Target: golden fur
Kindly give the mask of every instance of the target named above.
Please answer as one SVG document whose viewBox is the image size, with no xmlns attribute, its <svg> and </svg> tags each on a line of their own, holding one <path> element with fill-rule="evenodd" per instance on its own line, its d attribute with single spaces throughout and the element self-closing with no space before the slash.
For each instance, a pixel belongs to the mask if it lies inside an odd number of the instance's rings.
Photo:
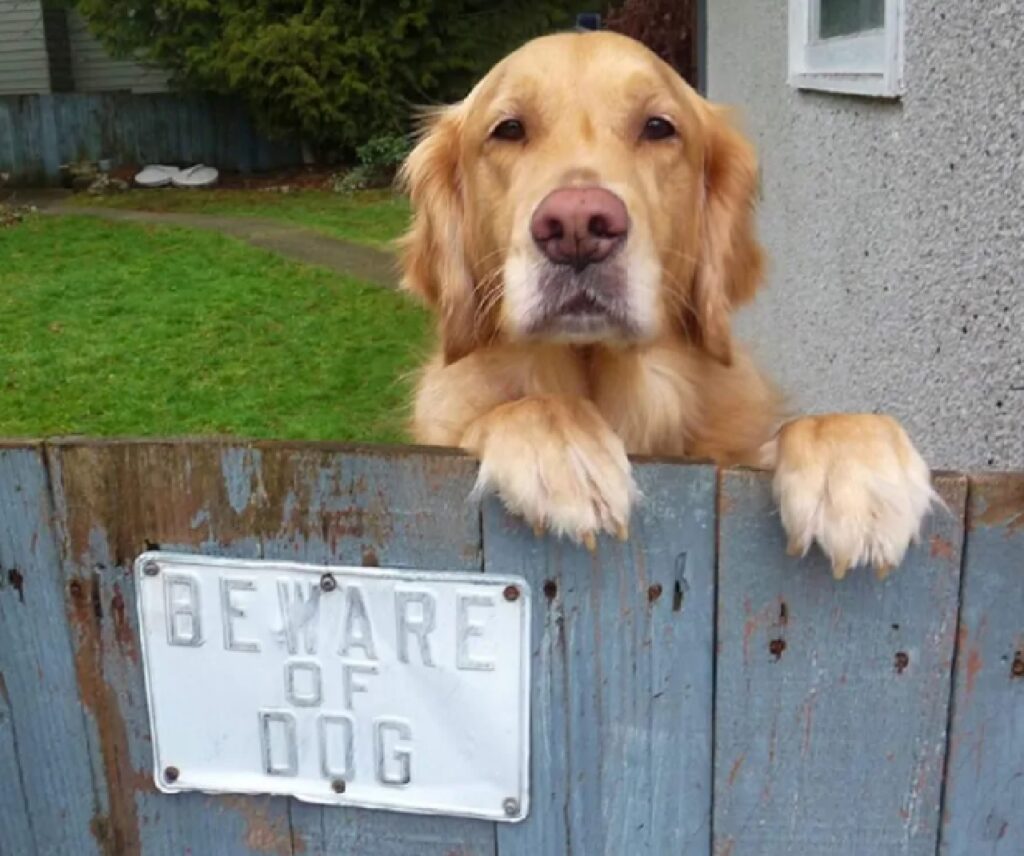
<svg viewBox="0 0 1024 856">
<path fill-rule="evenodd" d="M 625 537 L 635 494 L 627 454 L 685 456 L 771 468 L 792 551 L 802 554 L 816 541 L 830 557 L 837 577 L 857 563 L 872 563 L 881 574 L 899 562 L 933 500 L 927 468 L 896 422 L 877 416 L 807 417 L 784 425 L 781 398 L 731 335 L 731 313 L 753 297 L 763 278 L 763 256 L 753 228 L 757 175 L 755 152 L 720 109 L 700 98 L 675 72 L 636 42 L 614 34 L 552 35 L 530 43 L 498 64 L 462 102 L 434 114 L 405 166 L 404 177 L 416 213 L 403 245 L 404 285 L 436 310 L 440 347 L 421 374 L 414 402 L 413 434 L 422 443 L 462 447 L 481 458 L 479 489 L 497 491 L 510 509 L 535 525 L 592 545 L 602 530 Z M 544 196 L 561 187 L 601 187 L 624 201 L 629 219 L 628 238 L 614 261 L 603 262 L 617 286 L 629 331 L 605 325 L 592 332 L 537 332 L 550 267 L 530 238 L 529 219 Z M 493 128 L 510 117 L 523 124 L 524 140 L 495 139 Z M 648 139 L 644 125 L 654 116 L 670 122 L 676 132 L 670 139 Z"/>
</svg>

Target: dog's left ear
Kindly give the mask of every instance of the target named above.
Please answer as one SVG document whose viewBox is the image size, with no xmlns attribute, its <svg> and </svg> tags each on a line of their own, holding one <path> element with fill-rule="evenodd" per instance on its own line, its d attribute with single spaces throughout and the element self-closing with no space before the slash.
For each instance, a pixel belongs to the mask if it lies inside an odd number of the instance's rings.
<svg viewBox="0 0 1024 856">
<path fill-rule="evenodd" d="M 692 306 L 696 324 L 696 336 L 706 351 L 721 363 L 728 365 L 732 359 L 731 312 L 752 298 L 762 279 L 764 266 L 762 250 L 755 235 L 754 209 L 758 188 L 757 160 L 753 147 L 731 124 L 722 108 L 706 105 L 706 142 L 704 156 L 704 193 L 701 236 L 693 287 Z"/>
<path fill-rule="evenodd" d="M 402 286 L 426 301 L 437 312 L 440 335 L 446 363 L 452 363 L 469 353 L 477 345 L 478 336 L 474 287 L 466 252 L 465 220 L 459 163 L 463 118 L 460 104 L 440 110 L 428 117 L 421 137 L 403 166 L 399 179 L 409 193 L 413 209 L 412 224 L 399 244 L 403 273 Z"/>
</svg>

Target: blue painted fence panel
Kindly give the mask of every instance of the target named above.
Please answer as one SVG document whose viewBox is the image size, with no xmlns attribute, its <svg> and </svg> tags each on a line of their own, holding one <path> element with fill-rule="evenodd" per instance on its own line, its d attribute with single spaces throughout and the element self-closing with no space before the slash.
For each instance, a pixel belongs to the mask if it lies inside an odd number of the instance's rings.
<svg viewBox="0 0 1024 856">
<path fill-rule="evenodd" d="M 59 183 L 61 164 L 82 160 L 110 159 L 115 165 L 156 163 L 183 164 L 205 163 L 229 171 L 249 172 L 301 165 L 301 147 L 295 139 L 272 140 L 257 129 L 242 102 L 222 96 L 187 94 L 63 93 L 42 95 L 0 96 L 0 172 L 10 173 L 10 184 L 35 185 Z"/>
<path fill-rule="evenodd" d="M 941 851 L 942 856 L 1020 856 L 1024 851 L 1024 475 L 975 478 L 971 487 L 958 650 Z"/>
<path fill-rule="evenodd" d="M 175 794 L 169 797 L 158 792 L 153 781 L 151 744 L 136 613 L 132 564 L 137 554 L 158 545 L 168 549 L 255 559 L 260 553 L 254 518 L 235 512 L 229 489 L 241 476 L 233 469 L 222 470 L 221 450 L 216 444 L 83 444 L 71 442 L 52 446 L 48 454 L 58 529 L 63 539 L 64 575 L 80 673 L 79 689 L 94 721 L 93 765 L 106 787 L 104 846 L 109 854 L 255 856 L 259 854 L 292 855 L 287 803 L 283 798 Z"/>
<path fill-rule="evenodd" d="M 834 581 L 822 556 L 812 555 L 800 563 L 788 558 L 767 474 L 739 471 L 722 474 L 720 514 L 714 830 L 717 853 L 732 856 L 787 856 L 797 853 L 819 856 L 933 856 L 936 850 L 957 611 L 966 480 L 961 477 L 940 477 L 935 485 L 952 511 L 929 519 L 921 545 L 909 553 L 900 570 L 882 584 L 864 570 L 841 583 Z"/>
<path fill-rule="evenodd" d="M 46 468 L 39 446 L 0 446 L 0 630 L 0 767 L 9 767 L 12 759 L 18 762 L 17 776 L 0 776 L 0 820 L 0 852 L 12 856 L 33 853 L 61 856 L 86 856 L 99 853 L 104 818 L 94 788 L 88 748 L 90 744 L 79 687 L 82 665 L 73 657 L 57 548 L 54 537 Z M 27 821 L 18 815 L 25 803 L 31 812 Z M 31 832 L 32 845 L 25 847 L 26 824 Z M 9 737 L 15 740 L 10 750 L 3 747 Z"/>
<path fill-rule="evenodd" d="M 635 471 L 644 499 L 632 523 L 632 537 L 628 544 L 602 538 L 595 554 L 552 538 L 538 540 L 529 527 L 507 517 L 496 500 L 484 506 L 485 570 L 523 575 L 533 588 L 532 763 L 531 814 L 522 824 L 498 826 L 498 851 L 503 856 L 569 853 L 595 855 L 684 853 L 693 856 L 710 854 L 712 687 L 713 664 L 715 469 L 644 463 Z"/>
<path fill-rule="evenodd" d="M 472 460 L 438 451 L 215 442 L 0 444 L 0 854 L 174 854 L 403 856 L 664 853 L 725 856 L 788 854 L 1019 854 L 1024 847 L 1024 475 L 972 479 L 967 535 L 962 527 L 968 481 L 955 475 L 936 478 L 951 513 L 935 515 L 902 569 L 884 584 L 863 573 L 837 585 L 820 559 L 787 560 L 767 475 L 697 466 L 638 462 L 637 477 L 644 495 L 627 544 L 603 539 L 594 553 L 535 535 L 489 500 L 481 508 L 467 499 L 477 472 Z M 130 566 L 135 554 L 154 547 L 210 554 L 522 574 L 534 587 L 532 809 L 526 821 L 513 825 L 305 805 L 279 798 L 160 794 L 154 788 Z"/>
</svg>

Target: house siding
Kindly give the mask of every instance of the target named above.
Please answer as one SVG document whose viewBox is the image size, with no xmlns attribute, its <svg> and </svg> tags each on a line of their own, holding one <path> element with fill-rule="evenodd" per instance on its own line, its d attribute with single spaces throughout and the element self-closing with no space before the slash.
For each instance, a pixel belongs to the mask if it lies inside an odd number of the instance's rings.
<svg viewBox="0 0 1024 856">
<path fill-rule="evenodd" d="M 41 4 L 39 0 L 0 0 L 0 95 L 38 94 L 50 92 L 50 74 Z"/>
<path fill-rule="evenodd" d="M 83 19 L 72 10 L 68 15 L 68 25 L 72 56 L 72 63 L 76 92 L 113 92 L 154 93 L 168 91 L 168 76 L 166 72 L 157 68 L 147 67 L 131 61 L 111 58 L 101 44 L 89 31 Z"/>
<path fill-rule="evenodd" d="M 717 0 L 708 3 L 708 88 L 711 99 L 736 106 L 742 127 L 757 145 L 762 166 L 761 235 L 770 257 L 768 287 L 739 319 L 741 335 L 791 396 L 793 408 L 802 411 L 887 411 L 902 420 L 933 466 L 956 468 L 1024 468 L 1024 303 L 1020 296 L 1024 281 L 1024 122 L 1021 117 L 1024 73 L 1024 2 L 916 0 L 906 3 L 905 94 L 898 102 L 794 90 L 787 85 L 787 4 L 778 0 Z"/>
</svg>

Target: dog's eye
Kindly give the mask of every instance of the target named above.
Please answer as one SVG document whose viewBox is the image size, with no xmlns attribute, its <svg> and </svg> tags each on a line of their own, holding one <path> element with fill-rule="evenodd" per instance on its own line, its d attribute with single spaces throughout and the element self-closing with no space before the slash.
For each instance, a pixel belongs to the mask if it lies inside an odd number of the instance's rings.
<svg viewBox="0 0 1024 856">
<path fill-rule="evenodd" d="M 522 141 L 525 137 L 525 127 L 521 121 L 517 119 L 507 119 L 498 123 L 491 132 L 491 137 L 495 139 L 506 141 Z"/>
<path fill-rule="evenodd" d="M 654 141 L 667 139 L 676 135 L 676 130 L 673 124 L 667 119 L 660 117 L 651 117 L 646 122 L 642 134 L 642 139 Z"/>
</svg>

